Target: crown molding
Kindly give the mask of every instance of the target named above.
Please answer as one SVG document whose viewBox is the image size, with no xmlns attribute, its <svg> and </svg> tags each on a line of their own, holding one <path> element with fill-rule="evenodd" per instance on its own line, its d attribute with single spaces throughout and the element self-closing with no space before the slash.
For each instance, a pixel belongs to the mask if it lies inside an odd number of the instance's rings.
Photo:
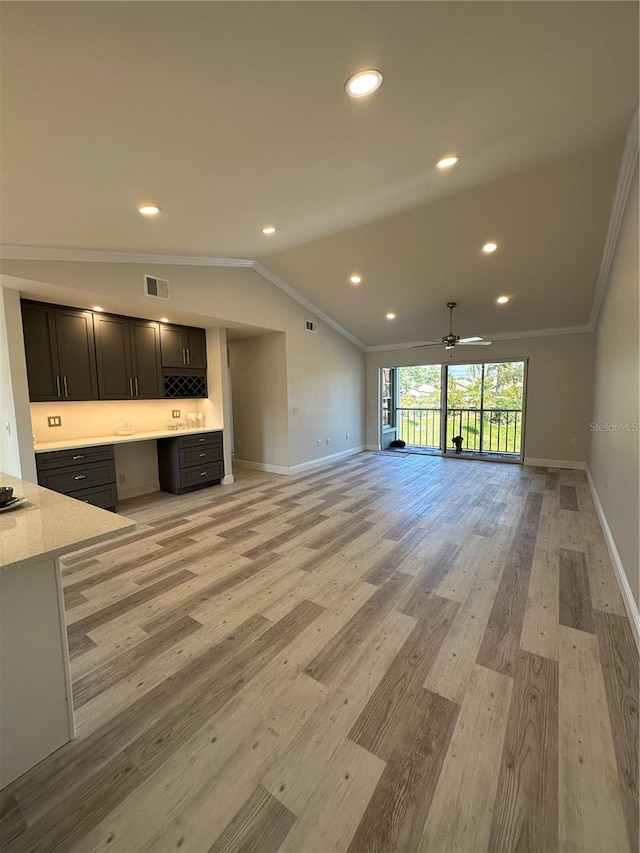
<svg viewBox="0 0 640 853">
<path fill-rule="evenodd" d="M 310 311 L 325 323 L 364 351 L 367 351 L 367 346 L 355 336 L 294 289 L 258 261 L 253 262 L 253 269 L 260 275 L 285 293 L 291 298 Z"/>
<path fill-rule="evenodd" d="M 638 121 L 638 110 L 637 108 L 626 136 L 620 168 L 615 191 L 613 204 L 608 226 L 601 263 L 594 293 L 590 318 L 590 326 L 595 329 L 608 282 L 609 276 L 630 189 L 632 179 L 638 159 L 639 130 Z"/>
<path fill-rule="evenodd" d="M 594 331 L 593 327 L 589 324 L 583 324 L 569 327 L 557 327 L 545 329 L 537 329 L 487 335 L 486 338 L 494 341 L 554 336 L 560 335 L 589 333 Z M 367 352 L 374 352 L 404 349 L 408 349 L 425 345 L 425 341 L 408 342 L 367 347 Z"/>
<path fill-rule="evenodd" d="M 173 255 L 92 250 L 51 248 L 45 247 L 2 245 L 0 249 L 0 258 L 4 260 L 89 262 L 135 264 L 145 264 L 244 268 L 252 268 L 255 262 L 250 259 L 209 257 L 205 256 Z"/>
</svg>

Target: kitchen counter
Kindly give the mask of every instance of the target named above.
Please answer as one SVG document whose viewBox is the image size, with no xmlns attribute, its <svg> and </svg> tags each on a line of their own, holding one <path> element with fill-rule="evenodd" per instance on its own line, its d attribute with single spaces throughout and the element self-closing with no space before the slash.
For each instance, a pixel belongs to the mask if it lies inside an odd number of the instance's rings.
<svg viewBox="0 0 640 853">
<path fill-rule="evenodd" d="M 42 453 L 64 449 L 125 443 L 203 433 L 222 429 L 222 427 L 212 426 L 201 428 L 172 430 L 166 429 L 160 429 L 152 431 L 136 432 L 130 435 L 118 435 L 114 434 L 77 438 L 48 442 L 39 442 L 34 445 L 35 453 Z"/>
<path fill-rule="evenodd" d="M 0 789 L 8 784 L 70 740 L 75 736 L 71 680 L 60 559 L 61 555 L 117 536 L 136 527 L 135 522 L 17 478 L 0 473 L 0 485 L 13 486 L 14 496 L 26 498 L 28 503 L 0 513 L 0 688 L 3 710 L 0 715 L 0 742 L 3 746 L 0 764 Z"/>
<path fill-rule="evenodd" d="M 0 473 L 0 485 L 11 486 L 14 490 L 14 496 L 27 498 L 28 503 L 14 509 L 0 513 L 0 569 L 25 566 L 109 539 L 122 533 L 135 529 L 135 522 L 26 481 Z"/>
</svg>

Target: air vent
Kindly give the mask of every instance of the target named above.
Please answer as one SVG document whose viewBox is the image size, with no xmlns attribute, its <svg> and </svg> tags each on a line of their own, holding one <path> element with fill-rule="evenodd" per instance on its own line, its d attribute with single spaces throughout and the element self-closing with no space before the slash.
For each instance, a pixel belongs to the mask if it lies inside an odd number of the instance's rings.
<svg viewBox="0 0 640 853">
<path fill-rule="evenodd" d="M 167 280 L 144 274 L 143 278 L 144 282 L 144 291 L 146 296 L 169 301 L 169 284 Z"/>
<path fill-rule="evenodd" d="M 306 321 L 305 322 L 305 327 L 307 331 L 312 332 L 317 332 L 317 325 L 314 321 L 310 321 L 308 320 Z"/>
</svg>

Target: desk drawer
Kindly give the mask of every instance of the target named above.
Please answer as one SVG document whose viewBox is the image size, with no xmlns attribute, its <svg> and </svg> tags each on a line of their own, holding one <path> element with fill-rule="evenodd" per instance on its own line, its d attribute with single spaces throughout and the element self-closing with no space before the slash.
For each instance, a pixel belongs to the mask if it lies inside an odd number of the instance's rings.
<svg viewBox="0 0 640 853">
<path fill-rule="evenodd" d="M 93 462 L 101 462 L 114 459 L 114 452 L 113 445 L 105 445 L 82 448 L 75 448 L 36 454 L 36 466 L 39 473 L 59 468 L 75 466 L 83 466 Z"/>
<path fill-rule="evenodd" d="M 68 496 L 104 509 L 115 509 L 117 502 L 117 489 L 115 484 L 108 484 L 104 486 L 94 487 L 87 489 L 69 492 Z"/>
<path fill-rule="evenodd" d="M 193 467 L 180 470 L 180 488 L 186 488 L 201 485 L 208 482 L 220 480 L 223 476 L 223 462 L 214 462 L 203 467 Z"/>
<path fill-rule="evenodd" d="M 45 487 L 65 494 L 94 486 L 99 486 L 107 484 L 115 484 L 116 479 L 114 461 L 110 460 L 105 462 L 101 462 L 56 469 L 52 471 L 39 472 L 38 480 L 39 484 Z"/>
<path fill-rule="evenodd" d="M 182 451 L 182 449 L 198 447 L 204 445 L 216 444 L 222 445 L 222 431 L 213 431 L 207 433 L 197 434 L 186 436 L 180 436 L 178 439 L 178 446 Z"/>
<path fill-rule="evenodd" d="M 184 468 L 196 465 L 202 466 L 211 462 L 221 461 L 223 457 L 221 442 L 216 444 L 202 445 L 197 448 L 189 449 L 181 449 L 179 452 L 179 464 L 180 468 Z"/>
</svg>

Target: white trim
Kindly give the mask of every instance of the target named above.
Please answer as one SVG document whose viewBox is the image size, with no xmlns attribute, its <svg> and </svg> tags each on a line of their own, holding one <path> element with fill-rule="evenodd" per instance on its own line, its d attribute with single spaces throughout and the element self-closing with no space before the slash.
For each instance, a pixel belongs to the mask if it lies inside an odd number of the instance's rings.
<svg viewBox="0 0 640 853">
<path fill-rule="evenodd" d="M 285 293 L 331 327 L 364 351 L 368 351 L 366 345 L 355 336 L 294 289 L 283 280 L 256 260 L 253 264 L 253 269 L 260 275 Z"/>
<path fill-rule="evenodd" d="M 191 256 L 120 252 L 94 250 L 50 248 L 45 247 L 27 246 L 0 245 L 0 258 L 7 260 L 87 262 L 137 264 L 179 265 L 184 266 L 239 267 L 252 268 L 255 262 L 251 259 L 227 258 L 200 256 Z"/>
<path fill-rule="evenodd" d="M 336 462 L 343 458 L 361 453 L 365 450 L 365 446 L 359 446 L 344 451 L 289 467 L 272 465 L 265 463 L 261 463 L 243 460 L 234 459 L 234 464 L 241 468 L 245 468 L 290 476 L 327 464 Z"/>
<path fill-rule="evenodd" d="M 583 461 L 577 461 L 553 459 L 546 459 L 526 457 L 525 456 L 523 464 L 526 466 L 546 467 L 578 470 L 586 470 L 586 463 Z"/>
<path fill-rule="evenodd" d="M 636 645 L 640 652 L 640 615 L 627 579 L 623 564 L 617 549 L 613 535 L 609 526 L 589 469 L 587 467 L 586 472 L 591 494 L 616 576 Z"/>
<path fill-rule="evenodd" d="M 340 459 L 361 453 L 365 450 L 364 446 L 358 446 L 314 460 L 311 460 L 294 466 L 289 469 L 289 474 L 295 474 L 330 463 L 334 463 Z"/>
<path fill-rule="evenodd" d="M 590 319 L 590 326 L 595 329 L 604 296 L 624 214 L 634 172 L 638 158 L 638 108 L 635 113 L 627 134 L 617 181 L 612 209 L 610 215 L 601 263 L 593 298 Z"/>
<path fill-rule="evenodd" d="M 567 327 L 560 327 L 544 329 L 537 329 L 504 333 L 495 333 L 483 335 L 485 338 L 493 341 L 530 338 L 572 334 L 581 334 L 593 332 L 594 328 L 591 325 L 585 324 Z M 412 342 L 371 346 L 367 347 L 367 352 L 372 352 L 394 350 L 400 350 L 425 346 L 425 341 L 414 341 Z M 443 350 L 445 345 L 441 345 Z"/>
<path fill-rule="evenodd" d="M 233 474 L 229 474 L 224 476 L 221 481 L 221 485 L 225 486 L 234 483 L 235 479 Z"/>
</svg>

